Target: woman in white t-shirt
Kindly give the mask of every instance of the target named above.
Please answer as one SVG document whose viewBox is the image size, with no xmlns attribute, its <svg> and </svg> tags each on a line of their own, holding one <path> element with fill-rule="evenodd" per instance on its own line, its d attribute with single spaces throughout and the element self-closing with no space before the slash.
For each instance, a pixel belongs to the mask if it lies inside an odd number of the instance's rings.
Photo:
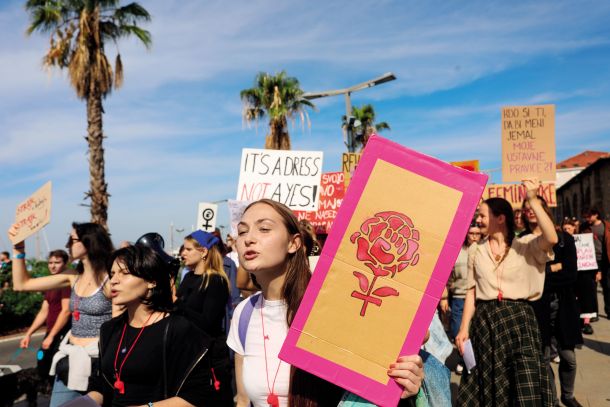
<svg viewBox="0 0 610 407">
<path fill-rule="evenodd" d="M 328 393 L 317 395 L 289 394 L 300 386 L 294 380 L 308 376 L 295 368 L 296 374 L 291 375 L 291 366 L 279 359 L 278 355 L 305 291 L 311 275 L 305 252 L 302 248 L 303 240 L 297 220 L 289 208 L 271 200 L 263 199 L 247 207 L 238 226 L 237 249 L 241 266 L 250 273 L 261 288 L 262 294 L 256 297 L 247 326 L 247 334 L 240 336 L 239 329 L 241 314 L 251 301 L 243 301 L 235 310 L 227 342 L 235 352 L 235 371 L 237 390 L 237 407 L 246 407 L 250 401 L 255 407 L 279 407 L 292 406 L 308 405 L 315 406 L 320 397 L 327 402 L 329 397 L 341 398 L 343 391 L 335 386 L 311 376 L 311 381 L 321 384 L 314 387 L 314 392 L 326 392 L 333 389 L 332 396 Z M 404 388 L 403 399 L 418 393 L 423 377 L 423 364 L 419 355 L 400 357 L 387 373 Z"/>
</svg>

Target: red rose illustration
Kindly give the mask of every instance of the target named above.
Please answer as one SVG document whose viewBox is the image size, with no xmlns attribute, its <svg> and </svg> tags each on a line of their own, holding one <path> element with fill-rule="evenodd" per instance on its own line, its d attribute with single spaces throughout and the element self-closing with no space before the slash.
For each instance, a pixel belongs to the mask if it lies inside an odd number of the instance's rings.
<svg viewBox="0 0 610 407">
<path fill-rule="evenodd" d="M 383 303 L 380 297 L 393 296 L 398 296 L 399 292 L 390 287 L 380 287 L 374 290 L 374 286 L 378 277 L 394 277 L 396 273 L 401 272 L 409 266 L 417 265 L 419 258 L 419 232 L 409 217 L 401 213 L 393 211 L 384 211 L 376 214 L 362 223 L 360 230 L 352 234 L 350 238 L 351 242 L 357 244 L 357 259 L 361 261 L 372 271 L 374 276 L 370 283 L 367 276 L 360 272 L 354 271 L 354 276 L 358 278 L 360 291 L 353 291 L 351 296 L 364 301 L 360 314 L 364 317 L 369 302 L 379 306 Z"/>
</svg>

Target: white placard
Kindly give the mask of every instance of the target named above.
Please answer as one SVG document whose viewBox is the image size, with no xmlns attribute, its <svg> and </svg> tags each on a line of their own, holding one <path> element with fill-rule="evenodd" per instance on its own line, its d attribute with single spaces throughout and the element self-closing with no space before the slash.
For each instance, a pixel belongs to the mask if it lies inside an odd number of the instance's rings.
<svg viewBox="0 0 610 407">
<path fill-rule="evenodd" d="M 293 210 L 314 211 L 318 210 L 320 186 L 322 171 L 323 152 L 315 151 L 299 151 L 248 149 L 243 149 L 242 154 L 239 180 L 236 200 L 241 201 L 253 201 L 264 198 L 268 198 L 284 204 Z"/>
<path fill-rule="evenodd" d="M 577 253 L 577 269 L 580 271 L 590 270 L 594 270 L 598 269 L 598 265 L 596 259 L 593 234 L 591 233 L 586 233 L 584 234 L 575 234 L 574 236 Z"/>
<path fill-rule="evenodd" d="M 212 233 L 215 230 L 218 210 L 218 205 L 216 204 L 205 202 L 200 202 L 198 206 L 197 223 L 196 229 Z"/>
<path fill-rule="evenodd" d="M 230 220 L 231 234 L 233 238 L 237 238 L 237 226 L 240 221 L 242 216 L 245 209 L 251 202 L 249 201 L 242 201 L 232 200 L 228 199 L 228 207 Z"/>
</svg>

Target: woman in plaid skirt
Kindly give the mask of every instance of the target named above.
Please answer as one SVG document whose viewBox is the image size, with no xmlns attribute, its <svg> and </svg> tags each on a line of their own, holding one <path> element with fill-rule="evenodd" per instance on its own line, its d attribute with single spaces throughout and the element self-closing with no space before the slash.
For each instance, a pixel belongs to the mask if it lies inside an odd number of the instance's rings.
<svg viewBox="0 0 610 407">
<path fill-rule="evenodd" d="M 539 299 L 543 292 L 546 262 L 553 259 L 552 247 L 557 243 L 558 239 L 553 223 L 542 207 L 536 195 L 538 180 L 523 180 L 527 193 L 526 198 L 530 207 L 536 215 L 542 234 L 516 238 L 512 207 L 505 199 L 491 198 L 481 204 L 477 221 L 483 234 L 488 236 L 469 248 L 468 259 L 468 288 L 460 330 L 456 338 L 456 343 L 463 355 L 465 341 L 471 338 L 477 366 L 468 374 L 463 375 L 458 396 L 458 405 L 471 406 L 553 406 L 555 402 L 548 373 L 543 364 L 538 325 L 530 302 Z"/>
</svg>

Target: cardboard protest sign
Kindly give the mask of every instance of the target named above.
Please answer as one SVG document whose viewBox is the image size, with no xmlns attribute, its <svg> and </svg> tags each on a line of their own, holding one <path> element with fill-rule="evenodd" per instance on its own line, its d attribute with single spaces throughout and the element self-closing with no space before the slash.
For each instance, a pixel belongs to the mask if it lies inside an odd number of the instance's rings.
<svg viewBox="0 0 610 407">
<path fill-rule="evenodd" d="M 345 194 L 344 176 L 344 172 L 333 172 L 331 173 L 323 173 L 320 186 L 320 201 L 318 210 L 316 212 L 294 211 L 299 220 L 306 219 L 316 228 L 316 233 L 329 233 Z"/>
<path fill-rule="evenodd" d="M 502 108 L 502 180 L 506 183 L 520 181 L 524 179 L 536 177 L 544 181 L 556 181 L 555 142 L 555 105 L 541 105 L 539 106 L 515 106 Z"/>
<path fill-rule="evenodd" d="M 401 355 L 417 354 L 430 323 L 486 182 L 487 175 L 466 171 L 376 136 L 368 142 L 322 252 L 318 264 L 290 329 L 279 356 L 283 360 L 333 383 L 381 406 L 395 406 L 402 391 L 399 385 L 387 375 L 387 368 Z"/>
<path fill-rule="evenodd" d="M 513 208 L 521 208 L 522 203 L 526 197 L 526 191 L 524 186 L 520 184 L 490 184 L 485 189 L 481 198 L 483 200 L 494 197 L 499 197 L 505 199 L 510 202 Z M 540 183 L 537 194 L 545 200 L 549 207 L 556 207 L 557 203 L 555 183 Z"/>
<path fill-rule="evenodd" d="M 228 200 L 228 207 L 230 220 L 231 234 L 235 239 L 237 236 L 237 226 L 240 221 L 243 214 L 246 208 L 252 201 L 246 201 Z"/>
<path fill-rule="evenodd" d="M 462 168 L 470 171 L 479 172 L 479 160 L 469 160 L 467 161 L 462 161 L 450 162 L 450 164 L 460 168 Z"/>
<path fill-rule="evenodd" d="M 323 152 L 310 151 L 243 149 L 242 154 L 239 180 L 236 199 L 240 201 L 253 201 L 266 198 L 282 203 L 294 210 L 303 210 L 314 211 L 318 209 L 320 180 L 322 172 L 322 166 Z"/>
<path fill-rule="evenodd" d="M 598 270 L 598 265 L 596 259 L 594 243 L 594 238 L 592 233 L 587 233 L 585 234 L 577 234 L 573 235 L 577 251 L 577 268 L 579 271 L 592 270 Z"/>
<path fill-rule="evenodd" d="M 216 204 L 205 202 L 200 202 L 198 206 L 197 223 L 197 229 L 212 233 L 216 227 L 216 223 L 218 211 L 218 205 Z"/>
<path fill-rule="evenodd" d="M 349 186 L 351 178 L 359 162 L 361 157 L 361 153 L 343 153 L 342 158 L 342 169 L 344 176 L 345 190 Z"/>
<path fill-rule="evenodd" d="M 18 225 L 18 232 L 11 240 L 13 244 L 17 243 L 24 240 L 38 231 L 50 222 L 51 210 L 51 193 L 52 185 L 50 180 L 28 198 L 17 206 L 16 210 L 15 221 Z"/>
</svg>

